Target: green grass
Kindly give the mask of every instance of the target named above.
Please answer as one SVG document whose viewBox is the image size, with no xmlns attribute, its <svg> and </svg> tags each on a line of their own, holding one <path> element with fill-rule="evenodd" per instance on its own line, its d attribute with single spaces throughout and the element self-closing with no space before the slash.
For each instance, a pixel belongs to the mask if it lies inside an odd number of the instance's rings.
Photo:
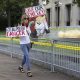
<svg viewBox="0 0 80 80">
<path fill-rule="evenodd" d="M 77 51 L 78 50 L 73 50 L 61 48 L 58 48 L 53 45 L 54 46 L 43 46 L 38 44 L 37 46 L 37 44 L 33 44 L 33 48 L 32 46 L 33 50 L 34 48 L 40 50 L 48 52 L 52 52 L 53 49 L 54 53 L 54 54 L 58 54 L 56 53 L 68 56 L 72 56 L 75 55 L 73 56 L 80 55 L 80 51 L 79 50 Z M 80 47 L 80 42 L 74 43 L 76 42 L 63 42 L 65 41 L 61 42 L 57 41 L 55 44 L 69 45 L 72 46 Z M 7 40 L 0 40 L 0 42 L 2 42 L 8 44 L 14 44 L 19 45 L 19 41 L 14 39 L 12 41 L 11 39 L 9 40 L 5 39 Z M 36 41 L 43 42 L 50 42 L 50 40 L 46 39 L 39 39 Z M 5 38 L 5 36 L 1 36 L 3 37 L 0 37 L 1 38 Z"/>
<path fill-rule="evenodd" d="M 4 31 L 0 31 L 0 35 L 3 35 L 7 32 Z"/>
</svg>

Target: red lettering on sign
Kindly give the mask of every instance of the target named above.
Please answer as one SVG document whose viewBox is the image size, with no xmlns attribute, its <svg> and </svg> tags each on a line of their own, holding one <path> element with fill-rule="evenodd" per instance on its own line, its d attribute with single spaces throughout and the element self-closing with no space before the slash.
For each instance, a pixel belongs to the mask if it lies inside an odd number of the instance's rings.
<svg viewBox="0 0 80 80">
<path fill-rule="evenodd" d="M 31 18 L 32 17 L 36 16 L 35 15 L 34 11 L 33 13 L 30 13 Z"/>
<path fill-rule="evenodd" d="M 11 33 L 10 31 L 9 36 L 12 36 L 12 32 Z"/>
</svg>

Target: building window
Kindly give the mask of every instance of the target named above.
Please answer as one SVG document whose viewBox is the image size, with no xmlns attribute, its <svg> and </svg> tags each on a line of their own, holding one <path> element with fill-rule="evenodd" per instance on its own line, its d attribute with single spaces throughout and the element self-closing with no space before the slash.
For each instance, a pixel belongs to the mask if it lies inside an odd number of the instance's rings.
<svg viewBox="0 0 80 80">
<path fill-rule="evenodd" d="M 54 2 L 55 3 L 55 7 L 56 17 L 56 26 L 58 27 L 60 24 L 60 7 L 62 4 L 59 0 Z"/>
<path fill-rule="evenodd" d="M 78 15 L 79 16 L 78 19 L 79 17 L 78 21 L 79 19 L 78 23 L 80 26 L 80 7 L 78 7 Z"/>
<path fill-rule="evenodd" d="M 50 28 L 50 9 L 47 9 L 47 19 L 48 25 Z"/>
<path fill-rule="evenodd" d="M 66 5 L 66 26 L 70 26 L 70 22 L 71 16 L 71 4 L 67 4 L 69 5 Z"/>
<path fill-rule="evenodd" d="M 60 7 L 58 6 L 55 7 L 56 17 L 56 26 L 59 26 L 60 22 Z"/>
</svg>

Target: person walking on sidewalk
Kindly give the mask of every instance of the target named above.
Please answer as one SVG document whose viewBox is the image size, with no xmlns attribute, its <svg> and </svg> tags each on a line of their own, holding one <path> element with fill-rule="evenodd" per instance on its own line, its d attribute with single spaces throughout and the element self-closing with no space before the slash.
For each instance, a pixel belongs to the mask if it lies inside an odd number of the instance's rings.
<svg viewBox="0 0 80 80">
<path fill-rule="evenodd" d="M 30 62 L 29 53 L 31 46 L 30 41 L 30 37 L 29 37 L 31 32 L 30 29 L 29 25 L 28 27 L 29 22 L 29 18 L 28 17 L 27 18 L 25 14 L 25 17 L 23 17 L 24 15 L 22 17 L 22 24 L 21 22 L 22 26 L 22 27 L 26 26 L 27 35 L 25 36 L 20 36 L 20 46 L 23 53 L 23 57 L 22 62 L 18 69 L 20 70 L 20 72 L 24 73 L 24 71 L 23 67 L 26 63 L 27 71 L 27 76 L 32 77 L 31 68 Z"/>
</svg>

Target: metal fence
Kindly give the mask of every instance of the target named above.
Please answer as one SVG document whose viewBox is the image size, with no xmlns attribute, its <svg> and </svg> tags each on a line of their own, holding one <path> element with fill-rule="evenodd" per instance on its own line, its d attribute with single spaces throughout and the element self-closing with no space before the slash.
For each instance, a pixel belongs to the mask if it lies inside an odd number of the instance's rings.
<svg viewBox="0 0 80 80">
<path fill-rule="evenodd" d="M 57 67 L 64 69 L 71 70 L 69 71 L 74 71 L 80 73 L 80 41 L 75 39 L 55 39 L 57 40 L 53 40 L 53 42 L 52 42 L 48 40 L 49 41 L 41 40 L 33 41 L 33 43 L 34 43 L 30 53 L 30 57 L 32 60 L 32 62 L 34 62 L 39 65 L 41 65 L 50 69 L 52 70 L 50 71 L 54 71 L 56 68 Z M 10 40 L 5 39 L 8 41 L 6 42 L 5 40 L 5 44 L 3 39 L 3 42 L 1 39 L 0 42 L 0 51 L 4 51 L 11 55 L 11 57 L 15 55 L 19 55 L 22 56 L 22 52 L 21 50 L 18 42 L 10 39 Z"/>
<path fill-rule="evenodd" d="M 73 39 L 66 39 L 62 40 L 58 40 L 54 41 L 54 51 L 53 49 L 54 60 L 53 65 L 61 67 L 65 69 L 71 70 L 77 72 L 79 72 L 80 74 L 80 44 L 79 40 Z"/>
</svg>

